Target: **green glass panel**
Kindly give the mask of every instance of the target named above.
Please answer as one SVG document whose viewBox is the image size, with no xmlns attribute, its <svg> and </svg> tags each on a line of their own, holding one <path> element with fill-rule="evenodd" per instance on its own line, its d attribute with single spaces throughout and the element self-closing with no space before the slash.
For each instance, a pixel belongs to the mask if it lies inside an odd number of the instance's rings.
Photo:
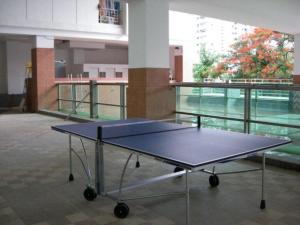
<svg viewBox="0 0 300 225">
<path fill-rule="evenodd" d="M 252 90 L 251 95 L 251 119 L 261 121 L 284 124 L 295 125 L 300 125 L 300 91 L 273 90 Z"/>
<path fill-rule="evenodd" d="M 72 100 L 72 89 L 71 85 L 65 85 L 59 84 L 60 91 L 60 95 L 59 98 L 62 99 L 68 100 Z"/>
<path fill-rule="evenodd" d="M 121 119 L 120 116 L 120 107 L 113 106 L 99 105 L 98 106 L 98 117 L 99 119 L 110 120 L 114 120 Z"/>
<path fill-rule="evenodd" d="M 292 144 L 275 149 L 275 151 L 280 152 L 291 154 L 300 155 L 300 129 L 284 127 L 280 126 L 263 125 L 263 124 L 252 123 L 251 126 L 251 133 L 261 135 L 271 135 L 275 136 L 288 137 L 293 141 Z"/>
<path fill-rule="evenodd" d="M 90 116 L 90 104 L 86 103 L 82 103 L 77 107 L 76 112 L 75 114 L 85 117 L 89 118 Z"/>
<path fill-rule="evenodd" d="M 107 104 L 120 105 L 120 86 L 118 85 L 98 85 L 98 103 L 103 103 Z"/>
<path fill-rule="evenodd" d="M 66 113 L 70 113 L 72 110 L 72 102 L 68 101 L 60 101 L 60 111 Z"/>
<path fill-rule="evenodd" d="M 90 94 L 89 96 L 90 89 L 89 91 L 90 87 L 90 86 L 86 84 L 84 85 L 82 85 L 76 84 L 75 89 L 76 87 L 76 101 L 78 101 L 89 102 L 90 100 Z"/>
<path fill-rule="evenodd" d="M 211 88 L 177 87 L 176 106 L 177 111 L 210 115 L 219 116 L 238 118 L 243 118 L 244 110 L 244 91 L 241 89 L 212 88 Z"/>
</svg>

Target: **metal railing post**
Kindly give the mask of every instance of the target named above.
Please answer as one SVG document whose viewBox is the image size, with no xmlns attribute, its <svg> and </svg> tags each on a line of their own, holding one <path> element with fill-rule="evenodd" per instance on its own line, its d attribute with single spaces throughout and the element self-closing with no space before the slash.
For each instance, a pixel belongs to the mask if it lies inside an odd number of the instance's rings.
<svg viewBox="0 0 300 225">
<path fill-rule="evenodd" d="M 60 101 L 61 97 L 61 92 L 60 88 L 61 90 L 60 84 L 57 84 L 57 97 L 58 95 L 57 100 L 57 110 L 60 111 L 61 111 L 61 107 L 62 109 L 61 104 L 61 99 Z"/>
<path fill-rule="evenodd" d="M 125 84 L 120 84 L 120 119 L 125 119 L 125 89 L 126 91 L 125 87 Z"/>
<path fill-rule="evenodd" d="M 180 100 L 181 96 L 180 95 L 180 87 L 176 86 L 175 89 L 176 103 L 175 110 L 177 111 L 181 109 Z M 176 112 L 175 116 L 176 114 L 176 121 L 177 123 L 180 119 L 180 114 L 179 116 Z"/>
<path fill-rule="evenodd" d="M 98 93 L 97 82 L 95 80 L 91 80 L 89 84 L 90 94 L 90 118 L 97 118 L 98 116 L 98 104 L 97 106 L 98 100 Z"/>
<path fill-rule="evenodd" d="M 244 91 L 245 92 L 244 97 L 244 133 L 250 133 L 250 120 L 251 114 L 250 116 L 251 109 L 250 111 L 251 99 L 251 89 L 249 88 L 245 88 Z"/>
<path fill-rule="evenodd" d="M 76 86 L 77 85 L 73 84 L 71 86 L 72 102 L 72 110 L 71 110 L 74 114 L 78 113 L 76 111 Z"/>
<path fill-rule="evenodd" d="M 227 116 L 228 114 L 228 88 L 224 88 L 224 116 Z M 224 127 L 228 128 L 227 127 L 228 123 L 226 122 L 229 120 L 223 120 Z"/>
</svg>

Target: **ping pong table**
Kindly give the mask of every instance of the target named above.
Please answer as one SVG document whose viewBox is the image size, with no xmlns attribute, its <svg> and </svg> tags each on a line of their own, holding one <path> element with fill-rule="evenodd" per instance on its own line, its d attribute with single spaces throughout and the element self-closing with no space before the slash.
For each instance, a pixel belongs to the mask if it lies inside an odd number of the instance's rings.
<svg viewBox="0 0 300 225">
<path fill-rule="evenodd" d="M 124 218 L 129 214 L 129 207 L 125 201 L 150 197 L 159 197 L 171 194 L 185 194 L 186 208 L 186 224 L 189 225 L 189 174 L 195 172 L 202 172 L 210 174 L 209 182 L 212 187 L 218 186 L 219 182 L 218 175 L 227 173 L 217 173 L 214 168 L 217 164 L 233 160 L 253 154 L 258 152 L 262 152 L 262 166 L 257 168 L 228 172 L 233 173 L 248 172 L 261 170 L 261 197 L 260 208 L 265 209 L 264 187 L 265 167 L 265 151 L 270 150 L 279 146 L 291 143 L 291 139 L 253 135 L 213 129 L 202 128 L 198 119 L 198 126 L 194 127 L 173 123 L 142 119 L 129 119 L 125 120 L 110 121 L 65 125 L 52 126 L 52 129 L 69 135 L 69 149 L 70 171 L 69 179 L 71 182 L 74 178 L 72 170 L 72 157 L 73 153 L 77 154 L 72 147 L 72 137 L 80 138 L 85 154 L 86 152 L 81 138 L 87 139 L 95 143 L 95 189 L 93 186 L 89 165 L 84 163 L 84 160 L 80 159 L 83 166 L 89 179 L 88 185 L 84 192 L 85 198 L 90 201 L 95 199 L 97 195 L 109 197 L 115 200 L 117 204 L 114 210 L 115 217 Z M 129 162 L 134 155 L 144 155 L 169 164 L 174 165 L 175 169 L 171 173 L 148 179 L 136 182 L 128 186 L 124 186 L 124 179 Z M 103 150 L 106 145 L 118 146 L 129 151 L 129 155 L 123 168 L 118 189 L 110 191 L 105 191 L 104 160 L 104 154 Z M 163 180 L 181 176 L 179 177 L 185 177 L 185 190 L 179 193 L 177 192 L 148 196 L 142 196 L 128 199 L 121 197 L 124 191 L 150 184 Z M 213 165 L 212 171 L 207 169 L 207 165 Z"/>
</svg>

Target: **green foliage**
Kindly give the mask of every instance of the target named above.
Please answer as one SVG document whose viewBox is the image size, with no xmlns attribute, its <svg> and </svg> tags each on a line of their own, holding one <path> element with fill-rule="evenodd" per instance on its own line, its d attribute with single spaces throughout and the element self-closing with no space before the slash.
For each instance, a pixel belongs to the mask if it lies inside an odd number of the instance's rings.
<svg viewBox="0 0 300 225">
<path fill-rule="evenodd" d="M 213 78 L 216 77 L 217 74 L 214 72 L 214 68 L 216 64 L 218 61 L 219 57 L 217 54 L 210 52 L 204 47 L 203 46 L 200 50 L 200 60 L 199 64 L 195 64 L 193 70 L 193 75 L 194 79 L 196 82 L 200 82 L 203 81 L 204 78 L 209 78 L 209 77 Z"/>
</svg>

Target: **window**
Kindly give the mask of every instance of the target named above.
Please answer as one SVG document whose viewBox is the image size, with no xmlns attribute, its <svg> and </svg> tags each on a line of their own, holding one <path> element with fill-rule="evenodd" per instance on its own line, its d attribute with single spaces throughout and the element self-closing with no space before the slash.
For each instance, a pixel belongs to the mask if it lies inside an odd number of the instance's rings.
<svg viewBox="0 0 300 225">
<path fill-rule="evenodd" d="M 123 77 L 123 73 L 121 72 L 116 72 L 115 74 L 116 78 L 122 78 Z"/>
<path fill-rule="evenodd" d="M 99 76 L 98 74 L 99 78 L 105 78 L 106 76 L 106 72 L 99 72 Z"/>
<path fill-rule="evenodd" d="M 89 77 L 89 72 L 83 72 L 82 77 L 87 78 Z"/>
</svg>

